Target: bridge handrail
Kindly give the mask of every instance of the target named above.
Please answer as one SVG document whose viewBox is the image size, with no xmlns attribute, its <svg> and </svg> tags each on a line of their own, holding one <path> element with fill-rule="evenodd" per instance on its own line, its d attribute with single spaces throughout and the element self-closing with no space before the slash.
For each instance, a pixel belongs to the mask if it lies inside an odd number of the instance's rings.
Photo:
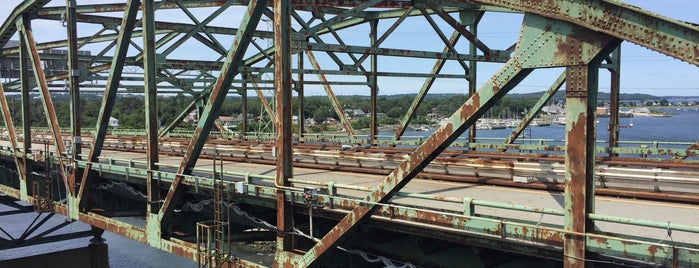
<svg viewBox="0 0 699 268">
<path fill-rule="evenodd" d="M 563 210 L 544 208 L 539 208 L 522 205 L 474 199 L 434 195 L 406 192 L 399 192 L 396 196 L 419 199 L 464 204 L 464 210 L 460 212 L 470 215 L 475 215 L 473 210 L 469 209 L 469 205 L 533 213 L 560 216 L 565 215 Z M 590 218 L 599 221 L 626 224 L 637 226 L 665 229 L 669 228 L 673 230 L 699 233 L 699 226 L 695 226 L 665 222 L 660 222 L 647 220 L 627 218 L 594 213 L 590 213 Z M 102 157 L 108 161 L 107 165 L 114 165 L 133 169 L 134 173 L 141 170 L 144 179 L 147 172 L 157 172 L 161 174 L 168 174 L 172 176 L 183 176 L 189 178 L 208 178 L 195 175 L 185 175 L 159 170 L 147 170 L 143 172 L 144 168 L 137 168 L 132 165 L 137 164 L 146 165 L 145 161 L 129 159 L 124 159 L 109 157 Z M 336 188 L 369 192 L 374 191 L 373 187 L 362 186 L 331 182 L 323 182 L 291 178 L 289 181 L 295 183 L 329 187 L 328 191 L 331 193 L 336 193 Z M 256 186 L 263 186 L 252 183 L 249 179 L 275 180 L 275 176 L 239 172 L 223 171 L 224 179 L 226 176 L 231 177 L 246 178 L 244 182 Z M 92 163 L 92 168 L 98 170 L 106 163 Z M 199 168 L 195 168 L 195 172 L 210 172 L 210 169 Z M 160 167 L 178 168 L 174 165 L 159 164 Z M 119 162 L 123 163 L 127 163 L 127 166 L 115 165 Z M 88 161 L 77 161 L 84 166 Z"/>
</svg>

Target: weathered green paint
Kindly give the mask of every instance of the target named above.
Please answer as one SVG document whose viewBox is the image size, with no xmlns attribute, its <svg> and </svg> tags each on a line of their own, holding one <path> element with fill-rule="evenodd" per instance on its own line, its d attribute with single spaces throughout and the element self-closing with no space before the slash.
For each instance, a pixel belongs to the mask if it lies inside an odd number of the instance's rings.
<svg viewBox="0 0 699 268">
<path fill-rule="evenodd" d="M 238 72 L 239 67 L 255 30 L 260 20 L 263 11 L 266 7 L 267 0 L 254 0 L 249 3 L 247 11 L 242 19 L 240 29 L 236 34 L 236 38 L 224 62 L 219 76 L 204 109 L 203 116 L 200 120 L 178 170 L 178 174 L 190 174 L 196 162 L 215 120 L 218 116 L 218 112 L 229 90 L 232 79 Z M 179 186 L 181 179 L 176 179 L 171 185 L 159 213 L 159 217 L 162 229 L 169 225 L 174 207 L 173 203 L 178 203 L 183 191 Z"/>
<path fill-rule="evenodd" d="M 127 8 L 121 23 L 121 30 L 117 39 L 115 53 L 110 66 L 110 70 L 99 114 L 97 118 L 96 129 L 93 139 L 92 146 L 88 159 L 89 162 L 95 162 L 101 153 L 113 107 L 116 101 L 116 96 L 123 70 L 126 55 L 129 45 L 132 31 L 136 21 L 136 16 L 139 10 L 140 0 L 127 0 Z M 86 191 L 88 192 L 92 182 L 91 177 L 95 175 L 84 171 L 81 185 L 77 194 L 78 200 L 83 204 Z"/>
<path fill-rule="evenodd" d="M 349 137 L 351 141 L 357 138 L 353 128 L 342 107 L 329 84 L 324 84 L 322 85 L 335 111 L 343 125 L 343 126 Z M 312 51 L 306 50 L 305 53 L 312 66 L 317 70 L 322 70 Z M 318 78 L 322 81 L 327 82 L 327 79 L 324 74 L 318 74 Z"/>
<path fill-rule="evenodd" d="M 567 1 L 562 1 L 547 5 L 542 5 L 538 2 L 524 1 L 474 0 L 475 3 L 495 5 L 525 12 L 532 13 L 558 20 L 567 22 L 625 40 L 695 65 L 699 65 L 699 49 L 695 48 L 699 41 L 699 28 L 690 24 L 658 15 L 618 1 L 596 1 L 588 0 L 571 2 Z"/>
<path fill-rule="evenodd" d="M 394 140 L 399 140 L 409 125 L 418 107 L 422 102 L 427 94 L 429 90 L 432 86 L 436 78 L 432 77 L 426 79 L 421 88 L 418 92 L 410 106 L 408 110 L 401 121 L 401 124 L 396 131 L 394 135 Z M 438 59 L 435 63 L 430 73 L 435 74 L 439 74 L 446 62 L 446 60 L 442 59 Z M 456 31 L 454 31 L 449 39 L 449 43 L 452 47 L 455 46 L 459 39 L 459 33 Z M 450 51 L 450 46 L 445 46 L 441 53 L 445 54 Z"/>
<path fill-rule="evenodd" d="M 518 125 L 512 132 L 504 142 L 506 144 L 512 144 L 519 136 L 524 130 L 538 114 L 541 110 L 550 100 L 554 95 L 558 91 L 565 81 L 566 76 L 564 71 L 553 83 L 549 88 L 539 99 L 535 105 L 531 108 Z"/>
<path fill-rule="evenodd" d="M 56 153 L 62 157 L 65 153 L 65 146 L 63 142 L 59 125 L 56 116 L 55 110 L 48 88 L 41 61 L 35 46 L 34 38 L 31 26 L 31 21 L 25 17 L 17 22 L 20 35 L 23 40 L 23 44 L 27 50 L 31 68 L 34 74 L 34 78 L 40 90 L 42 105 L 53 141 Z M 65 172 L 65 167 L 62 159 L 56 162 L 60 168 L 59 172 L 65 184 L 68 185 L 68 178 Z M 73 194 L 74 189 L 71 187 L 68 188 L 70 194 Z"/>
</svg>

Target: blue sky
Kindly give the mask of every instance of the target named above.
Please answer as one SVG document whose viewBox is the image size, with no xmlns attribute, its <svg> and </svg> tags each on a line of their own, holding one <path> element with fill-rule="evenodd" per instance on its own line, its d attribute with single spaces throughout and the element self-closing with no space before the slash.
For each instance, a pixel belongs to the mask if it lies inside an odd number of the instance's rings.
<svg viewBox="0 0 699 268">
<path fill-rule="evenodd" d="M 699 68 L 630 43 L 625 42 L 622 47 L 622 93 L 644 93 L 665 96 L 670 95 L 699 96 Z M 434 51 L 441 51 L 444 46 L 422 17 L 408 18 L 384 43 L 383 47 Z M 505 49 L 515 42 L 520 28 L 522 16 L 517 14 L 486 13 L 479 27 L 479 37 L 492 49 Z M 699 23 L 699 1 L 681 0 L 652 1 L 647 0 L 636 0 L 629 3 L 671 18 L 692 22 Z M 379 70 L 386 71 L 428 72 L 434 64 L 434 60 L 413 59 L 400 59 L 388 57 L 379 57 Z M 380 94 L 393 94 L 416 93 L 424 82 L 424 78 L 403 78 L 379 77 Z M 520 93 L 544 91 L 563 69 L 545 69 L 536 71 L 521 83 L 513 92 Z M 171 58 L 194 59 L 216 59 L 218 55 L 196 42 L 188 42 L 171 54 Z M 65 39 L 64 28 L 54 21 L 37 21 L 33 24 L 36 37 L 40 42 Z M 437 79 L 430 93 L 463 93 L 467 91 L 468 84 L 463 79 Z M 341 36 L 347 43 L 355 45 L 369 45 L 368 26 L 364 25 L 342 31 Z M 211 24 L 216 25 L 237 27 L 242 8 L 231 8 Z M 481 85 L 502 65 L 493 63 L 480 63 L 478 67 L 477 85 Z M 355 94 L 369 95 L 368 87 L 359 86 L 333 86 L 335 93 L 341 95 Z M 159 11 L 156 15 L 156 19 L 173 21 L 190 22 L 180 11 Z M 463 73 L 463 69 L 455 62 L 448 62 L 442 73 L 459 74 Z M 605 71 L 600 71 L 600 91 L 609 92 L 609 74 Z M 337 69 L 326 55 L 315 53 L 322 68 Z M 93 33 L 99 29 L 87 25 L 79 25 L 82 35 Z M 358 81 L 363 79 L 344 76 L 328 76 L 330 80 L 349 81 Z M 324 94 L 323 88 L 316 86 L 307 86 L 307 94 Z M 216 36 L 227 49 L 233 40 L 229 37 Z M 4 21 L 13 8 L 0 9 L 0 20 Z M 78 0 L 78 4 L 105 2 L 116 2 L 105 0 Z M 201 21 L 212 9 L 194 12 Z M 392 22 L 388 21 L 379 24 L 380 34 L 389 27 Z M 439 27 L 448 35 L 452 32 L 446 24 L 439 22 Z M 467 51 L 465 38 L 456 47 L 462 52 Z M 5 5 L 14 7 L 22 1 L 11 0 Z M 271 26 L 264 22 L 257 28 L 271 30 Z M 95 51 L 101 50 L 101 45 L 85 47 Z M 63 5 L 65 1 L 53 1 L 48 5 Z M 337 43 L 330 36 L 323 39 L 329 43 Z M 316 76 L 307 76 L 305 80 L 316 80 Z M 350 62 L 347 56 L 340 56 L 346 62 Z M 269 40 L 259 40 L 263 44 Z M 309 68 L 310 64 L 306 62 L 305 67 Z M 368 60 L 364 63 L 368 68 Z"/>
</svg>

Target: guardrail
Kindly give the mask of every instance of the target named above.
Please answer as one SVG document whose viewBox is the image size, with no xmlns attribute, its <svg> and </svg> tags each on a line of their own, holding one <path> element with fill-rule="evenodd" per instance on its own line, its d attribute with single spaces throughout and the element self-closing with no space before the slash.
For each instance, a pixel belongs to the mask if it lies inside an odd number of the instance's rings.
<svg viewBox="0 0 699 268">
<path fill-rule="evenodd" d="M 699 149 L 691 149 L 697 142 L 633 141 L 618 141 L 618 147 L 607 147 L 608 141 L 597 140 L 596 154 L 616 155 L 624 157 L 669 159 L 682 159 L 686 163 L 699 163 Z M 504 144 L 505 138 L 477 137 L 475 143 L 469 143 L 465 137 L 460 137 L 449 146 L 451 150 L 476 150 L 486 152 L 494 152 L 505 151 L 513 153 L 562 155 L 565 151 L 565 140 L 551 139 L 536 139 L 520 138 L 513 144 Z M 367 146 L 370 142 L 369 135 L 357 135 L 355 139 L 351 139 L 344 133 L 306 133 L 300 138 L 295 133 L 294 138 L 300 142 L 309 143 L 327 143 L 352 146 L 352 145 Z M 399 140 L 394 140 L 393 136 L 383 135 L 377 135 L 374 145 L 379 146 L 404 147 L 414 147 L 423 143 L 426 137 L 422 136 L 404 136 Z M 250 141 L 274 141 L 276 137 L 274 133 L 247 132 L 244 136 L 241 132 L 224 132 L 212 131 L 211 136 L 215 138 L 230 139 L 240 139 Z M 145 130 L 137 129 L 110 129 L 106 134 L 119 137 L 134 136 L 145 136 Z M 184 130 L 173 130 L 165 137 L 191 137 L 194 131 Z M 49 129 L 37 127 L 32 131 L 49 133 Z M 92 129 L 83 129 L 83 134 L 92 135 Z M 64 133 L 69 134 L 69 129 L 60 129 Z M 7 138 L 3 133 L 2 137 Z"/>
<path fill-rule="evenodd" d="M 459 210 L 441 209 L 427 209 L 423 207 L 409 205 L 405 202 L 380 204 L 375 214 L 375 219 L 381 221 L 404 220 L 412 221 L 425 228 L 445 228 L 460 232 L 467 232 L 495 237 L 525 246 L 532 246 L 532 242 L 539 246 L 560 247 L 564 235 L 577 235 L 584 236 L 588 242 L 587 250 L 611 256 L 665 264 L 676 263 L 681 266 L 699 263 L 699 244 L 692 244 L 673 241 L 662 241 L 620 233 L 574 233 L 564 230 L 562 223 L 536 223 L 483 212 L 487 208 L 539 215 L 552 215 L 560 218 L 566 215 L 561 209 L 539 208 L 524 205 L 481 200 L 464 197 L 445 196 L 406 192 L 398 192 L 398 197 L 414 200 L 427 200 L 461 205 L 463 209 Z M 374 188 L 330 181 L 326 182 L 293 178 L 289 180 L 297 187 L 285 188 L 287 201 L 300 205 L 304 204 L 302 185 L 325 188 L 319 194 L 320 209 L 328 209 L 345 211 L 366 201 L 357 197 L 369 194 Z M 268 206 L 274 206 L 277 188 L 273 185 L 274 176 L 270 176 L 237 172 L 223 171 L 222 176 L 226 183 L 224 189 L 250 202 L 260 202 L 243 198 L 247 196 L 269 200 Z M 107 163 L 92 163 L 92 169 L 101 173 L 110 173 L 128 182 L 144 184 L 147 172 L 157 172 L 157 177 L 169 183 L 177 174 L 161 170 L 151 171 L 143 169 L 144 161 L 126 159 L 106 158 Z M 588 217 L 597 222 L 605 222 L 637 227 L 655 228 L 661 233 L 668 231 L 683 232 L 699 234 L 699 226 L 621 217 L 592 213 Z M 195 192 L 202 193 L 201 189 L 213 190 L 213 180 L 205 176 L 186 175 L 183 183 L 192 187 Z M 205 169 L 195 169 L 195 173 L 206 174 L 212 171 Z M 176 169 L 176 165 L 160 165 L 161 169 Z M 79 166 L 84 167 L 87 163 L 80 161 Z"/>
</svg>

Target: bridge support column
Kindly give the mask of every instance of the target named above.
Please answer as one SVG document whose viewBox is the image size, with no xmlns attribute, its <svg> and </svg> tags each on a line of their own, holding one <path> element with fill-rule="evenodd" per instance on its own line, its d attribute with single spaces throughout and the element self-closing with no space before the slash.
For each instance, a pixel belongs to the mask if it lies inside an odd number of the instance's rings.
<svg viewBox="0 0 699 268">
<path fill-rule="evenodd" d="M 94 227 L 92 227 L 93 237 L 90 241 L 91 242 L 88 247 L 89 251 L 90 265 L 91 268 L 109 268 L 108 247 L 109 246 L 105 243 L 105 239 L 101 237 L 104 231 L 105 230 Z"/>
<path fill-rule="evenodd" d="M 619 99 L 620 91 L 620 53 L 621 48 L 619 45 L 612 53 L 610 57 L 611 61 L 611 65 L 608 69 L 611 75 L 610 82 L 610 92 L 609 137 L 609 147 L 618 147 L 619 131 L 619 108 L 620 103 Z M 610 153 L 610 156 L 616 156 L 616 154 Z"/>
<path fill-rule="evenodd" d="M 291 5 L 289 0 L 273 0 L 274 12 L 274 44 L 275 48 L 274 67 L 274 78 L 276 114 L 275 126 L 276 130 L 276 143 L 277 157 L 276 164 L 277 170 L 275 179 L 277 203 L 277 228 L 285 232 L 277 235 L 277 253 L 275 259 L 275 267 L 287 266 L 291 263 L 291 259 L 286 253 L 293 250 L 293 236 L 289 234 L 293 227 L 293 214 L 292 206 L 285 199 L 286 192 L 284 188 L 290 186 L 289 180 L 293 175 L 292 167 L 293 163 L 292 146 L 293 141 L 292 132 L 293 125 L 291 120 L 292 110 L 292 99 L 291 50 L 291 28 L 290 19 Z"/>
<path fill-rule="evenodd" d="M 564 261 L 565 267 L 585 267 L 586 239 L 585 233 L 594 230 L 593 222 L 588 218 L 588 214 L 594 212 L 595 131 L 595 112 L 596 106 L 598 69 L 589 65 L 567 66 L 566 73 L 566 120 L 565 187 L 564 222 L 567 233 L 564 238 Z"/>
</svg>

